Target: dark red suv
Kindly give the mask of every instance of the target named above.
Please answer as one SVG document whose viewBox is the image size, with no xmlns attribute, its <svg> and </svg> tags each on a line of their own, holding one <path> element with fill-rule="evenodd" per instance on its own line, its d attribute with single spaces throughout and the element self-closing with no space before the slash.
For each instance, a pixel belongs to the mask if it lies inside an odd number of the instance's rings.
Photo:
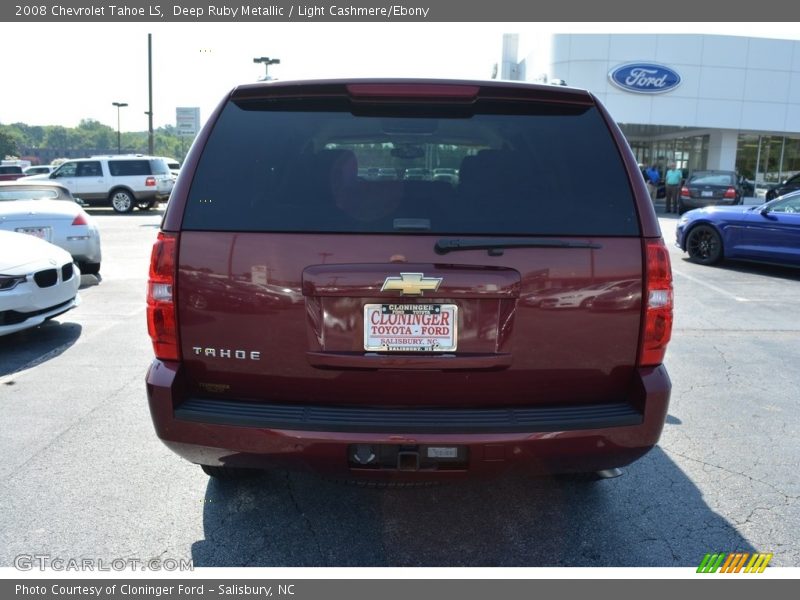
<svg viewBox="0 0 800 600">
<path fill-rule="evenodd" d="M 153 251 L 148 294 L 148 325 L 156 356 L 147 376 L 147 393 L 157 434 L 174 451 L 218 478 L 241 475 L 249 468 L 306 467 L 349 478 L 391 482 L 496 473 L 513 466 L 540 473 L 603 471 L 631 463 L 657 443 L 666 416 L 671 384 L 662 362 L 672 327 L 672 284 L 669 260 L 649 196 L 625 139 L 595 96 L 578 89 L 491 81 L 356 80 L 267 83 L 237 87 L 223 100 L 195 142 L 178 179 Z M 593 303 L 593 298 L 625 284 L 625 302 Z M 437 169 L 451 169 L 455 176 L 446 182 L 433 177 Z M 377 179 L 368 174 L 386 171 L 398 176 Z M 409 170 L 423 176 L 404 179 Z"/>
</svg>

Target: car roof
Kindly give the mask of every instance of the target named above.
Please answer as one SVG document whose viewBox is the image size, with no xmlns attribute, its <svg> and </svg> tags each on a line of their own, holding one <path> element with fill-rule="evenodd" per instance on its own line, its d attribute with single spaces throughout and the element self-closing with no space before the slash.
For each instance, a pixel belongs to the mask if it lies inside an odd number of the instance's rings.
<svg viewBox="0 0 800 600">
<path fill-rule="evenodd" d="M 698 169 L 690 172 L 693 174 L 699 173 L 720 174 L 728 174 L 735 175 L 736 173 L 735 171 L 727 170 L 703 169 Z"/>
<path fill-rule="evenodd" d="M 442 87 L 461 86 L 460 94 L 491 98 L 560 101 L 589 105 L 596 104 L 593 95 L 587 90 L 565 86 L 501 80 L 408 78 L 354 78 L 350 79 L 279 80 L 238 85 L 231 92 L 231 99 L 257 98 L 267 96 L 302 96 L 308 94 L 318 97 L 326 95 L 336 96 L 347 95 L 358 97 L 385 97 L 401 91 L 405 87 L 410 96 L 416 96 L 422 98 L 444 92 L 442 96 L 456 99 L 451 90 L 447 92 Z M 390 92 L 380 86 L 392 86 L 396 88 Z"/>
<path fill-rule="evenodd" d="M 7 188 L 21 188 L 25 189 L 32 188 L 56 188 L 62 190 L 67 193 L 70 193 L 68 188 L 58 182 L 51 181 L 47 179 L 42 180 L 14 181 L 6 181 L 0 182 L 0 187 Z"/>
<path fill-rule="evenodd" d="M 71 161 L 106 160 L 143 160 L 162 159 L 163 157 L 144 155 L 92 155 L 94 156 L 74 159 L 68 159 Z"/>
<path fill-rule="evenodd" d="M 795 191 L 788 192 L 777 197 L 767 202 L 772 203 L 778 200 L 782 200 L 791 199 L 800 196 L 800 190 L 793 190 Z"/>
</svg>

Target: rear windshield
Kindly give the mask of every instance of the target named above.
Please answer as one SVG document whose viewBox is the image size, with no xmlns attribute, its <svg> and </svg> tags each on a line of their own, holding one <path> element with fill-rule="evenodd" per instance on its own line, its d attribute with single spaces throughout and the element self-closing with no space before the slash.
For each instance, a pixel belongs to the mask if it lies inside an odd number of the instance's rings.
<svg viewBox="0 0 800 600">
<path fill-rule="evenodd" d="M 8 190 L 0 189 L 0 201 L 13 200 L 42 199 L 51 199 L 58 198 L 59 195 L 57 190 L 51 189 L 30 189 Z"/>
<path fill-rule="evenodd" d="M 639 232 L 633 196 L 624 165 L 609 130 L 595 107 L 547 104 L 479 102 L 468 110 L 438 106 L 432 114 L 409 108 L 355 109 L 344 103 L 326 101 L 325 106 L 283 101 L 229 102 L 212 131 L 202 155 L 190 189 L 182 228 L 190 230 L 299 232 L 449 233 L 453 234 L 638 236 Z"/>
<path fill-rule="evenodd" d="M 15 166 L 0 166 L 0 174 L 20 174 L 23 172 L 21 167 Z"/>
<path fill-rule="evenodd" d="M 732 186 L 735 182 L 735 175 L 731 173 L 697 172 L 692 174 L 689 181 L 690 184 L 701 185 L 709 185 Z"/>
<path fill-rule="evenodd" d="M 153 159 L 149 161 L 152 174 L 157 175 L 163 175 L 169 173 L 170 168 L 165 160 L 161 159 Z"/>
</svg>

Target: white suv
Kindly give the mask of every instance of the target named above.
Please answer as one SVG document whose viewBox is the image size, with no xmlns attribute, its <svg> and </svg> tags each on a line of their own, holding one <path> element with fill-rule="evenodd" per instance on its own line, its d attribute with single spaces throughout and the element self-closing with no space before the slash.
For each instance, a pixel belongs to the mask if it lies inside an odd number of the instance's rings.
<svg viewBox="0 0 800 600">
<path fill-rule="evenodd" d="M 168 199 L 174 183 L 169 167 L 163 158 L 144 156 L 118 156 L 114 155 L 70 160 L 62 164 L 51 174 L 34 176 L 28 179 L 49 179 L 57 181 L 69 189 L 73 196 L 80 198 L 86 205 L 111 205 L 116 212 L 129 213 L 136 207 L 143 210 L 148 210 L 158 203 Z"/>
</svg>

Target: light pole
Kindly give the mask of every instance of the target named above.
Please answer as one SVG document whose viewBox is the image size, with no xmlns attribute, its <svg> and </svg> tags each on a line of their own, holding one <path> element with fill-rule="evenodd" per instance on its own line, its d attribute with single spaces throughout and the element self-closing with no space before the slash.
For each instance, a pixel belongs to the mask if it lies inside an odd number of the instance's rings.
<svg viewBox="0 0 800 600">
<path fill-rule="evenodd" d="M 148 153 L 151 157 L 154 153 L 154 143 L 153 120 L 153 95 L 152 72 L 152 34 L 148 33 L 148 86 L 149 110 L 145 112 L 148 116 Z"/>
<path fill-rule="evenodd" d="M 148 155 L 151 156 L 154 154 L 153 145 L 153 141 L 152 118 L 152 111 L 144 111 L 144 114 L 148 116 L 148 122 L 149 126 L 148 135 Z"/>
<path fill-rule="evenodd" d="M 252 59 L 254 63 L 263 63 L 265 66 L 265 75 L 261 81 L 267 81 L 272 80 L 268 73 L 268 69 L 269 65 L 276 64 L 280 64 L 280 59 L 271 59 L 268 57 L 257 57 Z"/>
<path fill-rule="evenodd" d="M 129 106 L 127 103 L 116 102 L 112 102 L 112 106 L 113 105 L 117 107 L 118 119 L 117 135 L 118 147 L 118 154 L 121 154 L 121 142 L 120 119 L 120 108 Z"/>
</svg>

